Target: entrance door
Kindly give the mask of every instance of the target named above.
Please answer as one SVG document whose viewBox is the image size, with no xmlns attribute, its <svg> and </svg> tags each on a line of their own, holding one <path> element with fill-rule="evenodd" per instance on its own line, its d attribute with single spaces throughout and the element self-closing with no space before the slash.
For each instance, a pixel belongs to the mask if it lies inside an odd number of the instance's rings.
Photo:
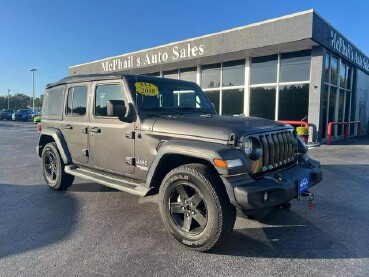
<svg viewBox="0 0 369 277">
<path fill-rule="evenodd" d="M 95 167 L 119 173 L 125 173 L 132 174 L 134 171 L 134 167 L 132 164 L 132 159 L 134 156 L 134 136 L 132 136 L 134 129 L 134 123 L 128 123 L 120 121 L 117 117 L 109 117 L 107 114 L 107 104 L 109 100 L 124 100 L 127 107 L 128 104 L 127 96 L 122 83 L 113 83 L 101 83 L 95 84 L 93 106 L 93 110 L 91 114 L 89 130 L 89 146 L 92 162 Z"/>
<path fill-rule="evenodd" d="M 77 85 L 72 85 L 68 86 L 67 91 L 65 110 L 65 114 L 63 122 L 63 133 L 67 143 L 72 159 L 75 163 L 79 163 L 84 164 L 88 163 L 88 139 L 87 128 L 89 119 L 88 118 L 87 104 L 88 96 L 88 84 L 79 84 Z"/>
</svg>

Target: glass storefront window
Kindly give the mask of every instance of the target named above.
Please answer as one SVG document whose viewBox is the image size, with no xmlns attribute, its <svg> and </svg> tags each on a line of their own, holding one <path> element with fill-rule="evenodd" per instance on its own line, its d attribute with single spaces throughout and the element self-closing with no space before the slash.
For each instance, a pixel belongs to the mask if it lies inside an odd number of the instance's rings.
<svg viewBox="0 0 369 277">
<path fill-rule="evenodd" d="M 236 115 L 243 114 L 244 112 L 244 89 L 233 89 L 229 90 L 223 90 L 222 93 L 222 115 Z"/>
<path fill-rule="evenodd" d="M 323 106 L 322 115 L 322 124 L 321 137 L 324 138 L 326 137 L 327 127 L 327 113 L 328 101 L 329 91 L 329 87 L 328 85 L 324 85 L 324 87 L 322 99 L 322 108 Z"/>
<path fill-rule="evenodd" d="M 149 76 L 160 77 L 160 72 L 156 72 L 152 73 L 148 73 L 145 75 Z"/>
<path fill-rule="evenodd" d="M 255 88 L 251 88 L 250 93 L 250 116 L 266 118 L 274 120 L 275 118 L 276 93 L 276 87 L 256 87 Z"/>
<path fill-rule="evenodd" d="M 237 61 L 225 62 L 223 64 L 223 77 L 222 86 L 243 86 L 245 81 L 245 60 L 241 60 Z"/>
<path fill-rule="evenodd" d="M 188 68 L 180 69 L 179 78 L 181 80 L 189 81 L 194 82 L 196 82 L 197 76 L 197 68 L 195 67 L 191 68 Z"/>
<path fill-rule="evenodd" d="M 325 55 L 324 68 L 324 81 L 325 83 L 329 83 L 330 82 L 329 78 L 330 70 L 330 56 L 327 52 Z"/>
<path fill-rule="evenodd" d="M 354 120 L 356 119 L 355 115 L 356 111 L 356 106 L 355 91 L 352 91 L 350 94 L 351 99 L 350 106 L 351 106 L 350 111 L 350 120 Z M 355 128 L 353 124 L 350 130 L 350 135 L 354 135 Z"/>
<path fill-rule="evenodd" d="M 350 93 L 350 91 L 346 91 L 346 95 L 345 108 L 345 117 L 344 121 L 347 122 L 349 121 L 350 109 L 351 91 Z"/>
<path fill-rule="evenodd" d="M 338 122 L 343 122 L 344 112 L 344 106 L 345 92 L 344 90 L 340 90 L 339 92 L 338 101 Z M 343 127 L 342 125 L 338 125 L 338 136 L 343 135 Z"/>
<path fill-rule="evenodd" d="M 331 87 L 330 90 L 328 108 L 328 123 L 331 122 L 335 122 L 336 120 L 335 114 L 336 100 L 337 89 L 333 87 Z M 335 133 L 336 126 L 332 127 L 332 135 L 336 134 Z"/>
<path fill-rule="evenodd" d="M 219 90 L 216 90 L 212 91 L 206 91 L 204 92 L 211 102 L 214 104 L 216 112 L 219 113 L 220 111 L 220 92 Z"/>
<path fill-rule="evenodd" d="M 309 91 L 309 84 L 305 84 L 301 85 L 279 86 L 279 103 L 278 120 L 301 120 L 308 116 Z"/>
<path fill-rule="evenodd" d="M 259 84 L 276 83 L 277 81 L 277 71 L 278 59 L 278 55 L 273 55 L 269 56 L 253 58 L 252 57 L 251 74 L 251 84 Z"/>
<path fill-rule="evenodd" d="M 355 115 L 352 111 L 352 106 L 355 101 L 352 97 L 352 91 L 353 67 L 348 64 L 344 59 L 336 57 L 329 53 L 325 53 L 324 70 L 324 81 L 326 84 L 324 87 L 324 93 L 322 90 L 322 109 L 323 115 L 321 124 L 322 138 L 326 138 L 327 127 L 329 122 L 346 122 L 354 119 Z M 337 125 L 332 128 L 332 136 L 342 136 L 344 131 L 343 125 Z M 350 128 L 350 133 L 352 136 L 352 132 L 354 128 Z"/>
<path fill-rule="evenodd" d="M 163 76 L 165 78 L 178 79 L 178 70 L 173 70 L 169 71 L 164 71 Z"/>
<path fill-rule="evenodd" d="M 345 88 L 346 84 L 346 64 L 342 62 L 340 64 L 340 87 Z"/>
<path fill-rule="evenodd" d="M 215 88 L 220 87 L 220 79 L 221 65 L 219 64 L 212 64 L 210 65 L 206 65 L 202 66 L 202 73 L 201 87 L 204 88 Z"/>
<path fill-rule="evenodd" d="M 331 59 L 331 84 L 336 85 L 337 85 L 338 73 L 338 59 L 336 57 L 332 56 Z"/>
<path fill-rule="evenodd" d="M 280 82 L 287 82 L 306 81 L 310 81 L 310 72 L 311 54 L 311 50 L 303 51 L 289 53 L 285 53 L 281 54 L 280 67 Z"/>
<path fill-rule="evenodd" d="M 347 65 L 346 70 L 346 88 L 350 90 L 351 90 L 351 84 L 352 76 L 353 68 L 351 66 Z"/>
</svg>

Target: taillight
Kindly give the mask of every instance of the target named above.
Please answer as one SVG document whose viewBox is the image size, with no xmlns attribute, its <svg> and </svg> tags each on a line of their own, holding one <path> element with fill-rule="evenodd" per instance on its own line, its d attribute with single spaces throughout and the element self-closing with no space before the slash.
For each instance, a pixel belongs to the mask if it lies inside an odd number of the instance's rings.
<svg viewBox="0 0 369 277">
<path fill-rule="evenodd" d="M 42 124 L 40 123 L 38 123 L 37 126 L 38 133 L 40 134 L 42 130 Z"/>
</svg>

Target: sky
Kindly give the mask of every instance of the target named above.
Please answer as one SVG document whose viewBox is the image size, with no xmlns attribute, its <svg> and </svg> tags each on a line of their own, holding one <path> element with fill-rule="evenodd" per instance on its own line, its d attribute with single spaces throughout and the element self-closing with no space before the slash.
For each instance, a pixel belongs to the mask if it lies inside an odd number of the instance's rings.
<svg viewBox="0 0 369 277">
<path fill-rule="evenodd" d="M 35 98 L 43 93 L 46 84 L 56 81 L 68 75 L 68 67 L 74 65 L 156 46 L 229 29 L 314 8 L 324 18 L 335 27 L 365 54 L 369 57 L 369 37 L 368 33 L 369 1 L 357 0 L 256 0 L 207 1 L 195 0 L 177 1 L 164 0 L 160 1 L 138 0 L 128 1 L 122 0 L 0 0 L 0 95 L 6 95 L 10 88 L 10 94 L 21 93 L 32 96 L 32 74 L 31 69 L 35 68 Z"/>
</svg>

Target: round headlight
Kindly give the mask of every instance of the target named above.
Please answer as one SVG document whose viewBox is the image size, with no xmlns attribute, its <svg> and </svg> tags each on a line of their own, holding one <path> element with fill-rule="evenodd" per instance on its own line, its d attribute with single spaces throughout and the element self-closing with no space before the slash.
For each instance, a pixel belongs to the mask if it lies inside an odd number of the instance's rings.
<svg viewBox="0 0 369 277">
<path fill-rule="evenodd" d="M 253 148 L 253 144 L 251 139 L 250 138 L 246 138 L 244 141 L 243 145 L 245 154 L 248 156 L 250 156 L 251 152 L 252 154 Z"/>
</svg>

